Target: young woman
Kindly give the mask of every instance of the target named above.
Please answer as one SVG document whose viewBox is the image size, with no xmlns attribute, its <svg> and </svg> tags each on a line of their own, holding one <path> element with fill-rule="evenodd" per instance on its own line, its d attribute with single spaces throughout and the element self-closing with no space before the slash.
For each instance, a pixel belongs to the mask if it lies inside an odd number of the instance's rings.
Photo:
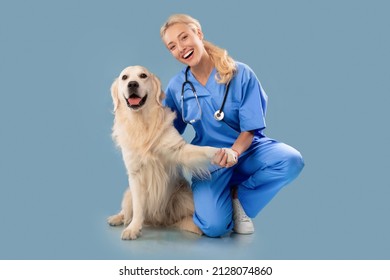
<svg viewBox="0 0 390 280">
<path fill-rule="evenodd" d="M 211 178 L 206 180 L 193 179 L 192 184 L 195 207 L 194 221 L 207 236 L 214 237 L 224 235 L 233 229 L 236 233 L 249 234 L 254 232 L 253 223 L 249 217 L 253 218 L 267 205 L 280 189 L 298 176 L 304 165 L 301 154 L 292 147 L 264 136 L 267 96 L 254 73 L 247 65 L 233 60 L 226 51 L 205 40 L 199 21 L 187 15 L 177 14 L 171 16 L 161 28 L 161 37 L 164 43 L 175 59 L 187 66 L 171 79 L 166 90 L 165 104 L 178 114 L 174 124 L 179 133 L 183 133 L 187 124 L 191 124 L 196 132 L 191 144 L 221 147 L 231 147 L 237 154 L 239 161 L 227 164 L 227 158 L 222 149 L 216 156 L 214 160 L 216 164 L 211 168 Z"/>
</svg>

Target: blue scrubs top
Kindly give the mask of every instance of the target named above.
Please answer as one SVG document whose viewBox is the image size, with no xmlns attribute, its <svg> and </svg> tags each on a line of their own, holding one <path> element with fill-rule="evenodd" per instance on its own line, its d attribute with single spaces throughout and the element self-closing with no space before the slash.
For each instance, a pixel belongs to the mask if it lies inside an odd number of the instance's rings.
<svg viewBox="0 0 390 280">
<path fill-rule="evenodd" d="M 195 136 L 191 143 L 195 145 L 221 147 L 231 147 L 241 132 L 246 131 L 254 131 L 254 143 L 259 141 L 266 136 L 262 133 L 266 126 L 265 119 L 267 103 L 267 96 L 253 71 L 246 65 L 236 61 L 237 69 L 236 73 L 231 81 L 223 111 L 225 118 L 221 121 L 217 121 L 214 117 L 214 113 L 220 109 L 223 101 L 225 89 L 225 84 L 218 84 L 215 78 L 216 69 L 214 68 L 205 86 L 204 86 L 197 81 L 190 71 L 188 71 L 188 81 L 192 82 L 197 93 L 202 113 L 200 119 L 192 124 L 195 131 Z M 187 125 L 183 120 L 182 116 L 181 93 L 183 84 L 185 80 L 185 68 L 171 79 L 166 90 L 166 94 L 165 105 L 171 108 L 178 115 L 173 124 L 182 135 Z M 185 85 L 184 106 L 187 106 L 188 110 L 197 113 L 199 109 L 195 98 L 190 86 Z"/>
</svg>

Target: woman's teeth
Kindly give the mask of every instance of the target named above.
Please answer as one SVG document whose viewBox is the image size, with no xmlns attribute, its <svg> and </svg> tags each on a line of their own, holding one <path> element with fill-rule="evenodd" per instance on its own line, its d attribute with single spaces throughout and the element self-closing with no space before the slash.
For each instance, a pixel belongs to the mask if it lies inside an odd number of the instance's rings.
<svg viewBox="0 0 390 280">
<path fill-rule="evenodd" d="M 193 50 L 192 50 L 188 52 L 182 57 L 185 59 L 189 58 L 193 53 Z"/>
</svg>

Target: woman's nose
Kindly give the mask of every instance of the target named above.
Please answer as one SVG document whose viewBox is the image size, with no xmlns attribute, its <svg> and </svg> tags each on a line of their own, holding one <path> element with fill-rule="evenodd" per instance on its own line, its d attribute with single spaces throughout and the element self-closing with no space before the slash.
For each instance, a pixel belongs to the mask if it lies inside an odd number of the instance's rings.
<svg viewBox="0 0 390 280">
<path fill-rule="evenodd" d="M 182 53 L 184 51 L 185 47 L 180 43 L 178 43 L 177 46 L 180 53 Z"/>
</svg>

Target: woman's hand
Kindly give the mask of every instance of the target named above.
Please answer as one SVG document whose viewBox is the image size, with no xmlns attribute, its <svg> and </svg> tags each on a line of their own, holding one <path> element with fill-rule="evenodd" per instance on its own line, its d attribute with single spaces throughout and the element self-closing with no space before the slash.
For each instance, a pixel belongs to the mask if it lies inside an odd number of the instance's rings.
<svg viewBox="0 0 390 280">
<path fill-rule="evenodd" d="M 254 133 L 253 131 L 244 131 L 246 132 L 241 132 L 240 134 L 233 145 L 232 148 L 224 148 L 219 150 L 214 157 L 212 161 L 213 164 L 219 165 L 219 166 L 228 168 L 234 166 L 238 161 L 238 159 L 239 155 L 246 151 L 253 141 Z"/>
<path fill-rule="evenodd" d="M 228 168 L 234 166 L 238 161 L 238 153 L 235 151 L 229 148 L 222 148 L 224 149 L 220 149 L 215 155 L 212 161 L 212 163 L 222 167 L 224 167 Z"/>
</svg>

